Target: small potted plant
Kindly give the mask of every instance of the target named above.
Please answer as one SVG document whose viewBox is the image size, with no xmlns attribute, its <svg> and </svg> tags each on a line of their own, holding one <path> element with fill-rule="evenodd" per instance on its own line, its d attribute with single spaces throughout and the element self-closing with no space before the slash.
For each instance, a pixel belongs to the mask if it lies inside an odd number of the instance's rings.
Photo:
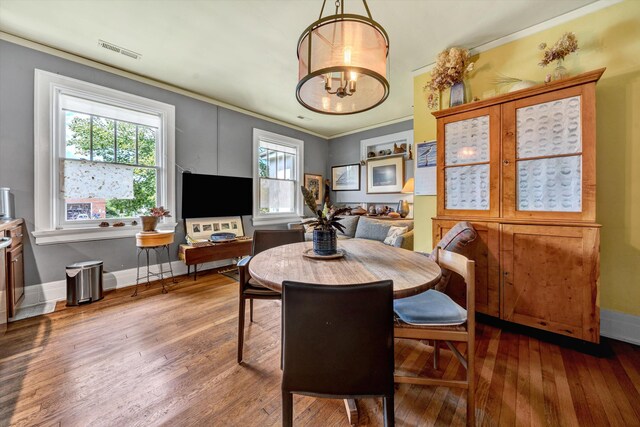
<svg viewBox="0 0 640 427">
<path fill-rule="evenodd" d="M 305 203 L 314 214 L 315 218 L 304 221 L 302 224 L 313 227 L 313 251 L 318 255 L 333 255 L 337 253 L 337 244 L 336 229 L 344 234 L 345 227 L 340 223 L 341 218 L 337 216 L 343 213 L 349 211 L 349 208 L 329 209 L 325 203 L 323 210 L 317 209 L 316 201 L 313 194 L 305 187 L 301 187 Z"/>
<path fill-rule="evenodd" d="M 163 206 L 154 207 L 149 210 L 147 215 L 140 216 L 142 223 L 142 230 L 148 232 L 155 231 L 158 222 L 161 217 L 171 217 L 169 210 L 165 210 Z"/>
</svg>

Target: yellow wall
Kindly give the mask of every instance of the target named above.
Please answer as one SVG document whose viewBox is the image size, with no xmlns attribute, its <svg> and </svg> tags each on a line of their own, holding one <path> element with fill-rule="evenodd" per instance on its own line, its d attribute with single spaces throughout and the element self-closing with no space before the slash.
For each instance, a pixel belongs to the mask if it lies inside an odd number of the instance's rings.
<svg viewBox="0 0 640 427">
<path fill-rule="evenodd" d="M 499 89 L 492 82 L 497 73 L 542 82 L 547 73 L 552 73 L 554 65 L 542 68 L 537 65 L 542 55 L 537 46 L 542 42 L 552 45 L 565 31 L 573 31 L 578 38 L 580 49 L 565 60 L 565 66 L 572 75 L 603 67 L 607 69 L 597 86 L 597 221 L 603 225 L 601 236 L 601 307 L 640 316 L 640 1 L 628 0 L 596 12 L 484 52 L 477 57 L 476 70 L 466 82 L 468 100 L 476 96 L 482 99 L 504 92 L 507 88 Z M 414 132 L 416 141 L 436 139 L 435 120 L 426 107 L 426 98 L 422 88 L 430 78 L 428 73 L 414 77 Z M 416 219 L 416 250 L 430 250 L 432 246 L 430 218 L 436 214 L 435 196 L 415 196 L 414 215 Z M 443 94 L 442 105 L 448 105 L 448 93 Z"/>
</svg>

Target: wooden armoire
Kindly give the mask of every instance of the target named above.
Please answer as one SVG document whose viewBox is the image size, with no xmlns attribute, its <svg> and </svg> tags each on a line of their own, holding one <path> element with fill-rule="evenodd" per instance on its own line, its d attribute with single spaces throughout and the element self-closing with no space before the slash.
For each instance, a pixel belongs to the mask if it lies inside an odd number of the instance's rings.
<svg viewBox="0 0 640 427">
<path fill-rule="evenodd" d="M 433 218 L 433 241 L 437 241 L 460 220 L 470 221 L 479 234 L 472 250 L 476 266 L 476 311 L 509 321 L 596 343 L 599 339 L 599 226 L 596 222 L 596 109 L 595 86 L 605 69 L 600 70 L 432 113 L 437 119 L 437 217 Z"/>
</svg>

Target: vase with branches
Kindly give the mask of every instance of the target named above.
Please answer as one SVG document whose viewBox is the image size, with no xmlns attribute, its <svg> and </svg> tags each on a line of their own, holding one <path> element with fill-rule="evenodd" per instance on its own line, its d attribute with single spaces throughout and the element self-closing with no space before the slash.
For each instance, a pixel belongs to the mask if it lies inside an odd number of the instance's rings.
<svg viewBox="0 0 640 427">
<path fill-rule="evenodd" d="M 438 54 L 435 65 L 431 72 L 431 81 L 426 85 L 434 95 L 432 98 L 435 99 L 435 94 L 457 85 L 462 85 L 465 76 L 472 72 L 474 68 L 474 63 L 470 59 L 471 57 L 468 49 L 457 47 L 454 47 L 444 50 Z M 455 103 L 450 100 L 450 106 Z M 464 103 L 464 96 L 461 102 Z"/>
<path fill-rule="evenodd" d="M 332 255 L 337 253 L 337 242 L 336 229 L 344 234 L 345 229 L 344 225 L 340 223 L 341 219 L 340 215 L 351 210 L 348 208 L 329 208 L 326 203 L 323 209 L 318 209 L 314 195 L 306 188 L 302 186 L 301 189 L 306 206 L 314 213 L 314 217 L 310 219 L 303 221 L 303 225 L 309 227 L 313 227 L 313 249 L 316 254 L 321 255 Z"/>
<path fill-rule="evenodd" d="M 539 64 L 541 67 L 545 67 L 556 60 L 556 68 L 554 71 L 554 79 L 557 80 L 568 76 L 568 73 L 566 69 L 563 65 L 563 60 L 570 54 L 578 50 L 578 41 L 574 33 L 570 32 L 566 32 L 562 36 L 554 45 L 547 49 L 547 44 L 543 42 L 539 45 L 539 49 L 544 51 L 543 57 Z"/>
</svg>

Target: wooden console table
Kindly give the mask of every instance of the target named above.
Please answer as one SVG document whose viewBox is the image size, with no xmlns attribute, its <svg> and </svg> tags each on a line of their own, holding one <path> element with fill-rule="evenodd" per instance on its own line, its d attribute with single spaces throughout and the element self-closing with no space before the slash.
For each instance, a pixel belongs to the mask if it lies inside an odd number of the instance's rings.
<svg viewBox="0 0 640 427">
<path fill-rule="evenodd" d="M 188 266 L 188 276 L 190 273 L 191 266 L 194 266 L 194 280 L 197 280 L 197 268 L 198 264 L 209 262 L 246 256 L 251 254 L 253 239 L 240 239 L 232 242 L 218 243 L 212 243 L 202 246 L 193 246 L 185 244 L 181 244 L 179 250 L 179 258 Z"/>
</svg>

